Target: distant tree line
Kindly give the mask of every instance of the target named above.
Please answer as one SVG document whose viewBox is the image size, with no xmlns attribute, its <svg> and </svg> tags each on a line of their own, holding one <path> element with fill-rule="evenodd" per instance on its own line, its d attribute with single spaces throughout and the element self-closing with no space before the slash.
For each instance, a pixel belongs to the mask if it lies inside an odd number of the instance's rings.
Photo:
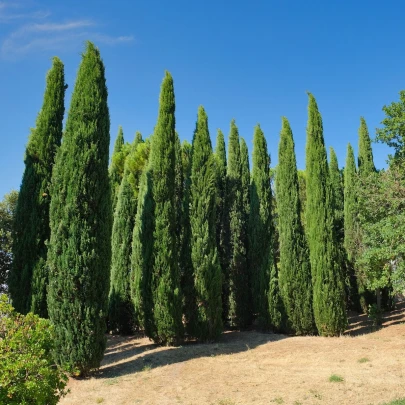
<svg viewBox="0 0 405 405">
<path fill-rule="evenodd" d="M 343 333 L 347 325 L 346 309 L 367 310 L 375 301 L 381 308 L 381 299 L 403 288 L 404 218 L 404 141 L 405 93 L 401 93 L 401 101 L 385 108 L 387 116 L 377 138 L 396 149 L 389 170 L 377 172 L 374 166 L 370 139 L 365 120 L 360 120 L 358 165 L 349 144 L 344 171 L 340 169 L 333 148 L 328 159 L 324 139 L 322 118 L 313 94 L 309 94 L 305 172 L 297 170 L 293 133 L 287 118 L 282 117 L 277 167 L 272 169 L 265 136 L 259 124 L 254 129 L 251 169 L 247 144 L 239 134 L 235 119 L 230 124 L 227 154 L 223 132 L 219 129 L 214 150 L 208 127 L 208 116 L 203 106 L 199 106 L 192 143 L 181 142 L 176 130 L 174 85 L 172 76 L 166 72 L 161 86 L 158 119 L 152 135 L 145 140 L 138 132 L 132 143 L 126 143 L 120 126 L 109 165 L 110 125 L 104 65 L 98 49 L 89 42 L 83 55 L 72 96 L 66 124 L 63 130 L 65 84 L 63 63 L 56 57 L 48 74 L 43 105 L 29 139 L 25 156 L 25 168 L 14 216 L 12 253 L 2 238 L 2 254 L 7 251 L 4 275 L 12 264 L 8 284 L 13 306 L 21 313 L 33 312 L 50 320 L 54 324 L 56 361 L 79 376 L 100 365 L 106 342 L 105 332 L 129 334 L 140 330 L 158 344 L 177 344 L 186 338 L 209 342 L 217 339 L 225 327 L 245 328 L 251 325 L 289 334 L 335 336 Z"/>
</svg>

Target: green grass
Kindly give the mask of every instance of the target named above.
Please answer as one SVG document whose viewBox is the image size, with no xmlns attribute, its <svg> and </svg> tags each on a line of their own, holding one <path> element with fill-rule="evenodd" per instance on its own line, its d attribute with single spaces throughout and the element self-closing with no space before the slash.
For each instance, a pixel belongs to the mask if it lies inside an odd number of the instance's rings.
<svg viewBox="0 0 405 405">
<path fill-rule="evenodd" d="M 104 402 L 104 398 L 100 397 L 96 399 L 96 403 L 99 404 Z"/>
<path fill-rule="evenodd" d="M 365 363 L 370 361 L 370 359 L 366 357 L 362 357 L 364 358 L 361 358 L 357 361 L 360 363 Z"/>
<path fill-rule="evenodd" d="M 398 399 L 388 403 L 382 404 L 383 405 L 405 405 L 405 398 L 401 398 L 403 399 Z"/>
<path fill-rule="evenodd" d="M 344 381 L 343 377 L 340 376 L 335 374 L 333 374 L 329 377 L 329 381 L 332 382 L 342 382 Z"/>
<path fill-rule="evenodd" d="M 278 397 L 274 399 L 270 402 L 273 402 L 277 404 L 284 404 L 284 401 L 282 397 Z"/>
</svg>

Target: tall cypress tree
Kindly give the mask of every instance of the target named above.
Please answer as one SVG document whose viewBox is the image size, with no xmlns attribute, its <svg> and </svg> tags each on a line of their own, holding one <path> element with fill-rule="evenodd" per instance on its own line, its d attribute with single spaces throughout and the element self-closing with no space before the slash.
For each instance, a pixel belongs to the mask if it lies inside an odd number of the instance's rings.
<svg viewBox="0 0 405 405">
<path fill-rule="evenodd" d="M 358 213 L 356 184 L 357 186 L 357 173 L 354 153 L 352 147 L 349 142 L 347 149 L 346 162 L 344 173 L 344 245 L 347 257 L 347 261 L 350 280 L 350 304 L 358 311 L 367 311 L 367 295 L 364 284 L 358 274 L 356 267 L 356 256 L 357 250 L 356 246 L 358 238 L 359 225 L 357 219 Z"/>
<path fill-rule="evenodd" d="M 238 130 L 234 120 L 232 120 L 229 138 L 228 149 L 227 184 L 227 205 L 229 210 L 230 226 L 230 245 L 229 268 L 229 285 L 230 289 L 229 304 L 229 317 L 233 326 L 243 327 L 247 326 L 250 320 L 249 303 L 248 275 L 245 238 L 245 208 L 243 199 L 242 182 L 242 163 L 240 151 L 239 136 Z"/>
<path fill-rule="evenodd" d="M 181 155 L 183 174 L 183 197 L 181 210 L 182 214 L 181 220 L 180 239 L 180 258 L 179 263 L 181 275 L 181 286 L 183 297 L 183 313 L 185 318 L 186 330 L 189 336 L 196 336 L 196 320 L 197 310 L 195 297 L 196 295 L 194 282 L 193 269 L 191 254 L 191 235 L 190 212 L 190 199 L 191 177 L 192 149 L 192 145 L 184 140 L 181 147 Z"/>
<path fill-rule="evenodd" d="M 114 215 L 114 219 L 111 240 L 111 276 L 110 291 L 108 299 L 108 309 L 109 327 L 111 331 L 127 334 L 132 332 L 134 327 L 134 316 L 133 305 L 131 299 L 130 282 L 132 238 L 135 222 L 135 217 L 137 205 L 137 191 L 138 185 L 135 177 L 140 176 L 130 170 L 134 168 L 133 161 L 137 159 L 137 147 L 142 141 L 142 136 L 137 134 L 133 143 L 130 154 L 126 160 L 123 179 L 122 179 L 118 194 L 117 205 Z"/>
<path fill-rule="evenodd" d="M 208 127 L 208 118 L 204 108 L 200 106 L 193 140 L 192 153 L 190 210 L 192 262 L 193 266 L 195 293 L 195 299 L 197 303 L 196 334 L 199 339 L 206 341 L 216 340 L 222 331 L 222 310 L 221 295 L 222 289 L 221 272 L 216 243 L 216 169 Z"/>
<path fill-rule="evenodd" d="M 223 320 L 225 321 L 227 317 L 229 304 L 229 241 L 229 215 L 226 196 L 227 196 L 227 167 L 226 150 L 224 136 L 221 130 L 218 129 L 216 143 L 215 157 L 217 172 L 217 231 L 216 229 L 218 251 L 222 274 L 222 298 Z"/>
<path fill-rule="evenodd" d="M 176 136 L 175 131 L 175 104 L 173 79 L 167 71 L 161 87 L 159 115 L 152 142 L 152 193 L 155 205 L 154 210 L 155 223 L 153 253 L 154 257 L 153 264 L 152 286 L 154 307 L 154 319 L 156 330 L 156 335 L 152 337 L 156 342 L 165 343 L 176 343 L 182 335 L 182 299 L 180 287 L 180 274 L 177 259 L 175 195 L 175 168 L 176 164 L 175 147 Z"/>
<path fill-rule="evenodd" d="M 344 232 L 344 197 L 342 173 L 339 169 L 337 157 L 334 149 L 330 146 L 330 157 L 329 168 L 330 178 L 334 202 L 334 223 L 335 231 L 339 247 L 340 252 L 343 246 Z"/>
<path fill-rule="evenodd" d="M 151 337 L 156 335 L 156 331 L 153 318 L 153 303 L 152 280 L 153 259 L 154 207 L 154 203 L 152 195 L 152 180 L 150 164 L 146 167 L 141 176 L 136 214 L 132 240 L 132 250 L 130 280 L 131 296 L 135 314 L 135 325 L 144 330 L 146 335 Z"/>
<path fill-rule="evenodd" d="M 358 132 L 358 177 L 366 178 L 377 170 L 374 165 L 373 154 L 371 145 L 371 141 L 365 119 L 361 116 L 360 121 L 360 126 Z M 359 305 L 357 309 L 366 313 L 369 305 L 375 301 L 373 292 L 372 292 L 366 288 L 365 283 L 363 279 L 355 265 L 356 255 L 353 248 L 348 248 L 351 250 L 350 254 L 351 260 L 356 276 L 359 299 Z M 387 296 L 389 288 L 382 290 Z"/>
<path fill-rule="evenodd" d="M 273 237 L 272 232 L 272 198 L 270 164 L 270 157 L 268 153 L 266 140 L 264 134 L 259 125 L 255 127 L 253 142 L 252 169 L 252 180 L 250 188 L 249 236 L 249 248 L 248 261 L 250 270 L 252 298 L 252 306 L 253 312 L 262 326 L 268 325 L 268 292 L 269 288 L 271 264 L 274 260 L 271 241 Z"/>
<path fill-rule="evenodd" d="M 110 180 L 112 209 L 114 213 L 118 198 L 119 189 L 124 173 L 124 169 L 126 156 L 125 145 L 123 130 L 121 126 L 119 126 L 119 129 L 116 140 L 115 140 L 113 152 L 109 169 L 109 174 Z"/>
<path fill-rule="evenodd" d="M 25 169 L 19 194 L 14 223 L 13 266 L 10 281 L 10 291 L 14 306 L 18 312 L 25 313 L 31 311 L 45 318 L 48 316 L 46 295 L 48 280 L 48 270 L 46 264 L 47 248 L 45 243 L 49 238 L 50 234 L 49 221 L 49 209 L 51 198 L 50 186 L 52 170 L 56 153 L 61 142 L 64 111 L 64 97 L 65 93 L 64 68 L 63 63 L 55 57 L 51 68 L 47 75 L 47 82 L 42 109 L 38 115 L 36 123 L 36 128 L 32 130 L 27 147 L 25 158 Z"/>
<path fill-rule="evenodd" d="M 344 331 L 347 323 L 345 304 L 345 296 L 343 276 L 339 263 L 336 237 L 334 227 L 334 203 L 329 174 L 326 150 L 324 143 L 322 119 L 315 98 L 309 93 L 306 157 L 307 191 L 306 223 L 308 240 L 310 251 L 310 259 L 314 292 L 314 299 L 313 304 L 315 321 L 318 331 L 322 335 L 331 336 L 338 335 Z"/>
<path fill-rule="evenodd" d="M 278 164 L 276 178 L 276 187 L 280 249 L 280 261 L 279 280 L 281 293 L 289 321 L 289 327 L 297 334 L 310 334 L 314 332 L 314 319 L 312 305 L 312 285 L 309 255 L 304 229 L 301 220 L 301 203 L 299 195 L 299 187 L 294 143 L 292 131 L 288 120 L 283 117 L 278 154 Z"/>
<path fill-rule="evenodd" d="M 55 359 L 60 364 L 67 364 L 82 375 L 88 374 L 89 369 L 98 368 L 103 357 L 106 343 L 105 337 L 111 251 L 111 206 L 108 167 L 110 137 L 109 132 L 110 125 L 104 67 L 99 51 L 91 42 L 87 42 L 77 76 L 75 87 L 72 96 L 63 142 L 58 152 L 52 175 L 52 199 L 50 209 L 50 220 L 51 234 L 48 254 L 49 276 L 48 303 L 49 316 L 55 328 Z"/>
<path fill-rule="evenodd" d="M 360 176 L 367 176 L 372 173 L 376 171 L 374 164 L 370 137 L 365 119 L 362 116 L 360 119 L 360 125 L 358 133 L 359 143 L 358 168 Z"/>
</svg>

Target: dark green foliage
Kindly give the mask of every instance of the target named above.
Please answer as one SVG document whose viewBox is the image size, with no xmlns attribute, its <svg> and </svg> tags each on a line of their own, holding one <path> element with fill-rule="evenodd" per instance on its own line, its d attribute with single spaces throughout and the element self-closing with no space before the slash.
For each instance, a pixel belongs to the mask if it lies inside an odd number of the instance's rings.
<svg viewBox="0 0 405 405">
<path fill-rule="evenodd" d="M 192 145 L 184 140 L 180 151 L 183 173 L 183 191 L 182 204 L 180 208 L 182 216 L 181 215 L 180 228 L 179 265 L 181 273 L 181 286 L 183 297 L 183 313 L 185 318 L 186 330 L 189 336 L 193 336 L 197 335 L 196 328 L 197 303 L 195 298 L 196 294 L 194 282 L 193 268 L 191 254 L 191 235 L 190 212 L 190 198 L 191 176 L 192 152 Z"/>
<path fill-rule="evenodd" d="M 12 252 L 13 230 L 14 217 L 18 199 L 18 192 L 14 190 L 5 195 L 3 199 L 0 203 L 0 294 L 6 292 L 7 292 L 9 275 L 12 267 Z"/>
<path fill-rule="evenodd" d="M 121 126 L 119 126 L 119 130 L 114 144 L 114 148 L 109 169 L 110 184 L 111 190 L 111 199 L 112 209 L 113 213 L 114 213 L 118 198 L 118 194 L 120 185 L 124 174 L 124 169 L 125 161 L 127 154 L 127 148 L 125 148 L 125 144 L 123 130 Z"/>
<path fill-rule="evenodd" d="M 278 215 L 280 254 L 279 282 L 281 293 L 289 321 L 289 327 L 297 334 L 310 334 L 314 332 L 314 318 L 312 306 L 312 285 L 309 255 L 305 234 L 301 221 L 301 204 L 299 194 L 299 187 L 293 136 L 291 128 L 287 119 L 283 117 L 278 154 L 278 163 L 276 179 L 276 188 Z"/>
<path fill-rule="evenodd" d="M 357 173 L 354 154 L 352 146 L 348 143 L 344 175 L 344 219 L 345 237 L 344 241 L 345 247 L 349 261 L 353 260 L 356 254 L 357 210 L 357 198 L 356 193 Z"/>
<path fill-rule="evenodd" d="M 46 266 L 47 247 L 45 243 L 49 238 L 50 234 L 49 221 L 49 208 L 51 199 L 50 184 L 55 155 L 61 142 L 64 111 L 64 96 L 65 92 L 64 67 L 61 61 L 55 57 L 53 61 L 53 65 L 47 76 L 47 84 L 42 107 L 36 121 L 36 128 L 31 130 L 25 156 L 25 169 L 21 186 L 15 215 L 13 253 L 13 269 L 10 281 L 10 291 L 14 306 L 18 312 L 25 313 L 32 311 L 44 318 L 48 316 L 46 299 L 48 279 L 48 270 Z"/>
<path fill-rule="evenodd" d="M 155 224 L 153 250 L 153 273 L 152 285 L 154 308 L 154 320 L 157 333 L 151 338 L 160 343 L 176 343 L 182 335 L 183 330 L 182 319 L 182 298 L 180 288 L 180 274 L 178 266 L 176 235 L 175 186 L 175 169 L 176 165 L 175 146 L 176 139 L 175 130 L 175 104 L 173 79 L 167 71 L 161 87 L 159 115 L 152 142 L 152 193 L 155 205 L 154 210 Z"/>
<path fill-rule="evenodd" d="M 334 149 L 330 146 L 330 157 L 329 168 L 330 178 L 334 202 L 334 222 L 335 232 L 339 246 L 340 250 L 343 243 L 344 235 L 344 191 L 342 174 L 339 169 L 337 157 Z"/>
<path fill-rule="evenodd" d="M 367 296 L 364 282 L 357 271 L 356 260 L 358 249 L 357 245 L 360 239 L 360 230 L 358 220 L 357 186 L 358 180 L 354 154 L 352 146 L 348 143 L 344 175 L 344 246 L 347 258 L 348 275 L 350 280 L 349 289 L 349 302 L 350 306 L 359 311 L 367 312 Z"/>
<path fill-rule="evenodd" d="M 245 208 L 243 202 L 242 179 L 242 162 L 240 153 L 239 134 L 234 120 L 232 120 L 229 138 L 228 149 L 227 184 L 227 205 L 229 210 L 230 226 L 230 245 L 229 268 L 229 286 L 230 290 L 229 303 L 229 316 L 232 326 L 244 327 L 249 324 L 251 315 L 249 309 L 249 297 L 248 278 L 246 242 Z"/>
<path fill-rule="evenodd" d="M 154 219 L 153 215 L 154 209 L 152 194 L 151 173 L 149 168 L 145 168 L 141 177 L 139 191 L 136 218 L 133 233 L 130 281 L 131 293 L 135 315 L 135 325 L 144 330 L 147 336 L 155 336 L 155 331 L 153 316 L 152 278 L 153 260 L 153 245 Z"/>
<path fill-rule="evenodd" d="M 363 177 L 367 176 L 376 171 L 374 164 L 370 137 L 365 119 L 362 116 L 360 119 L 360 125 L 358 133 L 359 139 L 358 163 L 358 167 L 359 175 Z"/>
<path fill-rule="evenodd" d="M 222 279 L 216 243 L 216 168 L 208 127 L 208 119 L 204 107 L 199 107 L 198 118 L 193 139 L 190 200 L 191 246 L 197 314 L 196 319 L 196 338 L 205 341 L 212 341 L 219 337 L 222 330 L 222 304 L 221 306 Z"/>
<path fill-rule="evenodd" d="M 52 175 L 52 198 L 50 210 L 51 235 L 48 254 L 49 276 L 48 306 L 50 318 L 55 327 L 55 359 L 60 364 L 69 365 L 70 370 L 85 376 L 92 368 L 98 368 L 103 357 L 106 343 L 105 333 L 106 329 L 107 303 L 110 277 L 111 241 L 112 220 L 108 168 L 109 145 L 110 141 L 109 130 L 110 124 L 104 66 L 98 49 L 88 41 L 80 65 L 71 101 L 63 142 L 58 152 Z"/>
<path fill-rule="evenodd" d="M 136 212 L 139 183 L 140 176 L 147 161 L 149 152 L 149 142 L 144 143 L 141 134 L 137 133 L 129 154 L 126 159 L 124 174 L 119 190 L 117 204 L 113 218 L 111 272 L 111 278 L 109 298 L 109 329 L 114 332 L 129 334 L 134 330 L 134 313 L 130 290 L 130 279 L 132 240 Z"/>
<path fill-rule="evenodd" d="M 241 179 L 242 183 L 243 203 L 245 215 L 244 223 L 248 224 L 248 218 L 250 210 L 250 177 L 249 156 L 248 149 L 245 140 L 242 138 L 240 138 L 240 146 L 241 160 L 242 172 Z M 247 236 L 247 231 L 245 231 L 245 232 Z"/>
<path fill-rule="evenodd" d="M 267 143 L 262 130 L 258 124 L 255 128 L 253 143 L 253 155 L 252 180 L 250 188 L 249 236 L 249 252 L 248 259 L 250 271 L 253 312 L 258 320 L 260 325 L 267 326 L 269 322 L 268 315 L 268 295 L 271 265 L 274 261 L 271 241 L 273 237 L 272 232 L 272 198 L 270 164 L 270 158 L 267 148 Z"/>
<path fill-rule="evenodd" d="M 132 188 L 129 181 L 130 172 L 127 164 L 124 171 L 124 176 L 119 189 L 117 205 L 114 216 L 112 235 L 112 249 L 111 266 L 111 280 L 109 296 L 109 329 L 116 332 L 127 334 L 132 331 L 132 322 L 133 316 L 132 303 L 130 297 L 130 287 L 129 283 L 130 265 L 132 238 L 135 219 L 136 205 L 136 199 Z"/>
<path fill-rule="evenodd" d="M 298 170 L 297 172 L 298 176 L 299 190 L 299 196 L 301 204 L 301 221 L 305 231 L 306 229 L 306 203 L 307 199 L 306 186 L 306 174 L 305 170 Z"/>
<path fill-rule="evenodd" d="M 306 155 L 307 192 L 306 223 L 314 292 L 314 298 L 313 305 L 315 321 L 319 334 L 329 336 L 336 336 L 343 332 L 347 323 L 345 304 L 345 294 L 343 276 L 339 263 L 339 258 L 334 227 L 334 201 L 330 181 L 326 151 L 324 143 L 322 119 L 313 95 L 309 93 L 309 98 Z"/>
<path fill-rule="evenodd" d="M 218 130 L 217 134 L 215 156 L 217 175 L 217 231 L 216 229 L 218 251 L 222 274 L 222 298 L 223 320 L 226 320 L 229 309 L 229 257 L 230 253 L 229 226 L 229 211 L 227 207 L 227 167 L 226 150 L 224 136 L 221 130 Z"/>
<path fill-rule="evenodd" d="M 270 321 L 271 326 L 274 332 L 284 332 L 286 329 L 286 323 L 287 319 L 285 309 L 280 290 L 279 283 L 278 273 L 277 269 L 275 265 L 271 265 L 270 280 L 269 290 L 268 295 L 268 305 Z"/>
</svg>

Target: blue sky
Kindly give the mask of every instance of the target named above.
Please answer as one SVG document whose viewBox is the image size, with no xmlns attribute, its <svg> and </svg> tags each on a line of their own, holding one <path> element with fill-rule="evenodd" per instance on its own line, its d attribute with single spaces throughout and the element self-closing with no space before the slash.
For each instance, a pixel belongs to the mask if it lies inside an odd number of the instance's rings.
<svg viewBox="0 0 405 405">
<path fill-rule="evenodd" d="M 177 129 L 182 139 L 191 140 L 199 104 L 204 105 L 208 114 L 211 135 L 215 145 L 216 128 L 221 128 L 227 136 L 231 119 L 235 118 L 240 132 L 251 150 L 254 125 L 259 122 L 265 133 L 274 166 L 277 160 L 277 149 L 282 116 L 288 116 L 294 133 L 298 166 L 304 168 L 307 113 L 307 90 L 315 94 L 323 119 L 326 145 L 335 147 L 341 167 L 344 163 L 347 142 L 351 142 L 357 152 L 357 133 L 360 115 L 365 117 L 372 137 L 383 118 L 382 106 L 398 99 L 398 92 L 405 88 L 404 16 L 405 2 L 366 0 L 349 1 L 289 0 L 216 1 L 164 0 L 133 1 L 73 0 L 63 2 L 32 0 L 0 0 L 0 98 L 1 104 L 0 127 L 0 196 L 19 187 L 24 167 L 23 158 L 30 127 L 34 126 L 37 113 L 41 107 L 46 75 L 54 55 L 59 56 L 65 64 L 66 81 L 69 85 L 66 102 L 68 106 L 84 42 L 88 38 L 99 47 L 106 66 L 111 122 L 111 145 L 116 137 L 118 125 L 122 125 L 127 140 L 132 140 L 137 129 L 146 137 L 152 132 L 157 117 L 159 89 L 165 68 L 171 72 L 175 80 Z M 373 148 L 377 168 L 384 167 L 389 151 L 384 145 L 375 144 Z"/>
</svg>

